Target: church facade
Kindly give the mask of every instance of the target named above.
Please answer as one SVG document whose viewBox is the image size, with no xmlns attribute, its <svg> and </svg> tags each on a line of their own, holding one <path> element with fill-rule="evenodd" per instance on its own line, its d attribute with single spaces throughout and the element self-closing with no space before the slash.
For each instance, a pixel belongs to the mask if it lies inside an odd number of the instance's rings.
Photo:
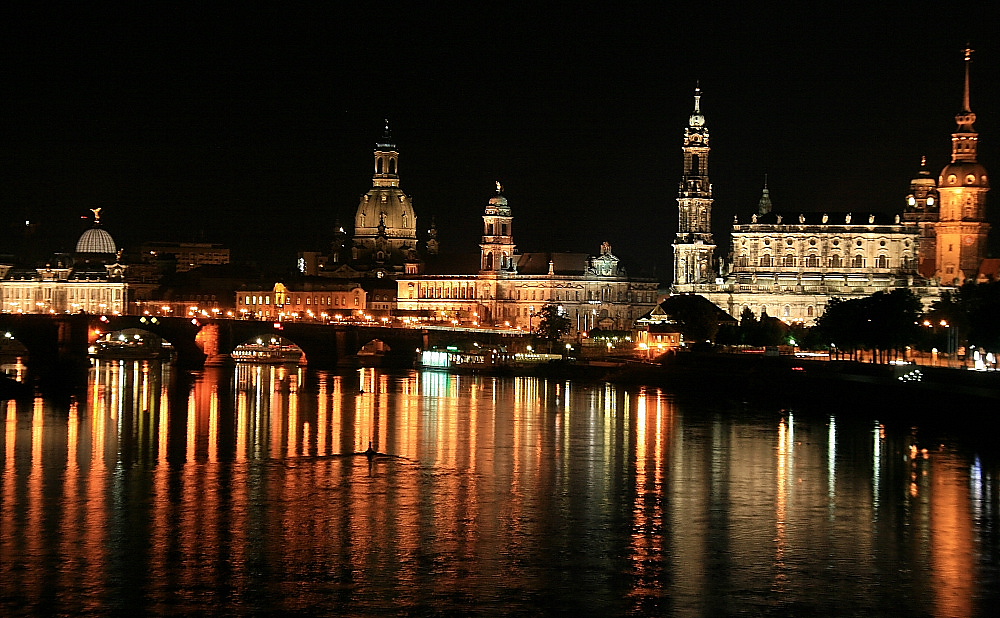
<svg viewBox="0 0 1000 618">
<path fill-rule="evenodd" d="M 814 323 L 832 298 L 852 299 L 898 288 L 910 288 L 928 307 L 947 288 L 978 277 L 984 261 L 989 224 L 985 220 L 985 197 L 989 187 L 987 172 L 977 160 L 977 141 L 969 99 L 969 64 L 971 50 L 966 50 L 965 85 L 962 111 L 955 117 L 959 128 L 952 136 L 952 159 L 935 182 L 924 161 L 912 182 L 902 215 L 859 212 L 773 212 L 766 185 L 757 213 L 742 222 L 735 218 L 732 227 L 732 255 L 715 273 L 713 266 L 714 245 L 710 232 L 712 197 L 707 165 L 709 152 L 707 124 L 701 110 L 701 92 L 696 90 L 694 109 L 683 137 L 683 171 L 678 194 L 678 230 L 673 243 L 674 267 L 672 293 L 700 293 L 735 317 L 748 309 L 759 317 L 764 313 L 788 322 Z"/>
</svg>

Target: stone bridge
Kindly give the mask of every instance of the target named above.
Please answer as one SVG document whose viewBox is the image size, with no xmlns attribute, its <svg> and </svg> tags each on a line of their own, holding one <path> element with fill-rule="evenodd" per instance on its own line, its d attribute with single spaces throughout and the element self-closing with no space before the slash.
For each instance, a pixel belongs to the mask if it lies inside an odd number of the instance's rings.
<svg viewBox="0 0 1000 618">
<path fill-rule="evenodd" d="M 131 329 L 148 332 L 169 342 L 174 348 L 177 365 L 190 368 L 232 363 L 232 352 L 242 344 L 279 336 L 301 347 L 309 367 L 329 369 L 358 363 L 358 354 L 367 344 L 378 341 L 383 361 L 395 364 L 411 364 L 418 348 L 425 349 L 435 345 L 459 345 L 473 341 L 496 343 L 512 336 L 494 332 L 393 327 L 381 325 L 325 324 L 302 322 L 266 322 L 226 319 L 137 316 L 103 316 L 83 314 L 53 315 L 0 314 L 0 332 L 23 344 L 28 352 L 27 366 L 31 371 L 60 372 L 89 366 L 88 348 L 105 334 Z"/>
</svg>

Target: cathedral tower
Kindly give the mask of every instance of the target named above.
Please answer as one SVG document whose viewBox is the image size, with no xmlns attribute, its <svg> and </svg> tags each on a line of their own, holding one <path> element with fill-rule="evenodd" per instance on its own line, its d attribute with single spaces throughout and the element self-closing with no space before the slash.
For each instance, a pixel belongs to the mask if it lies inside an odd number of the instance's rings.
<svg viewBox="0 0 1000 618">
<path fill-rule="evenodd" d="M 938 189 L 940 196 L 940 212 L 935 226 L 936 244 L 936 275 L 943 284 L 960 284 L 966 280 L 975 277 L 985 254 L 989 225 L 986 221 L 985 200 L 989 187 L 987 172 L 977 161 L 978 134 L 974 127 L 976 116 L 971 110 L 970 99 L 970 79 L 971 49 L 965 49 L 965 79 L 962 110 L 956 116 L 957 130 L 952 135 L 952 160 L 942 171 L 938 181 Z"/>
<path fill-rule="evenodd" d="M 512 214 L 506 198 L 502 194 L 502 185 L 496 182 L 497 194 L 490 199 L 484 211 L 483 220 L 484 225 L 481 246 L 481 273 L 495 273 L 514 270 L 513 256 L 515 247 L 512 236 Z"/>
<path fill-rule="evenodd" d="M 402 271 L 405 262 L 417 260 L 416 218 L 410 198 L 399 188 L 398 162 L 399 154 L 391 138 L 387 122 L 384 135 L 377 143 L 374 153 L 375 166 L 371 189 L 361 198 L 356 214 L 352 259 L 361 265 L 368 266 L 380 272 Z"/>
<path fill-rule="evenodd" d="M 684 133 L 683 147 L 683 173 L 677 198 L 679 215 L 677 232 L 673 245 L 674 269 L 673 289 L 678 292 L 695 291 L 692 286 L 709 282 L 713 276 L 712 265 L 714 246 L 711 231 L 712 188 L 708 178 L 709 133 L 705 125 L 705 118 L 700 109 L 701 90 L 696 88 L 694 98 L 694 110 L 689 119 L 689 124 Z"/>
</svg>

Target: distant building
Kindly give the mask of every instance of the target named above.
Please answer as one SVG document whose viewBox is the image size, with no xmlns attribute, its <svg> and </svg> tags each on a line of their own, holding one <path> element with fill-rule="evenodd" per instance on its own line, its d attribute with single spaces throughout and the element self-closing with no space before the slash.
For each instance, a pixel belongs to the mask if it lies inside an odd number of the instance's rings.
<svg viewBox="0 0 1000 618">
<path fill-rule="evenodd" d="M 241 290 L 236 293 L 236 311 L 238 316 L 250 319 L 273 320 L 300 319 L 326 321 L 363 314 L 367 307 L 367 292 L 357 284 L 310 278 L 309 280 L 287 284 L 279 282 L 270 290 Z"/>
<path fill-rule="evenodd" d="M 514 241 L 512 212 L 498 182 L 497 192 L 484 208 L 482 236 L 479 255 L 442 255 L 429 259 L 422 274 L 398 277 L 397 306 L 400 311 L 420 312 L 439 318 L 450 318 L 462 323 L 530 329 L 537 323 L 536 315 L 546 303 L 559 304 L 568 318 L 573 332 L 587 331 L 597 327 L 607 330 L 630 330 L 636 319 L 655 306 L 658 283 L 653 279 L 630 278 L 609 244 L 604 242 L 597 256 L 583 253 L 517 253 Z"/>
<path fill-rule="evenodd" d="M 94 224 L 80 236 L 73 254 L 56 254 L 41 265 L 30 267 L 7 266 L 0 282 L 0 306 L 3 312 L 16 313 L 91 313 L 121 314 L 127 312 L 129 289 L 124 277 L 126 267 L 120 263 L 120 255 L 110 234 L 102 228 L 99 208 L 94 210 Z"/>
<path fill-rule="evenodd" d="M 168 261 L 175 265 L 173 269 L 177 272 L 184 272 L 205 265 L 221 265 L 230 263 L 230 249 L 221 244 L 213 243 L 183 242 L 148 242 L 140 246 L 140 252 L 145 262 L 164 262 Z"/>
</svg>

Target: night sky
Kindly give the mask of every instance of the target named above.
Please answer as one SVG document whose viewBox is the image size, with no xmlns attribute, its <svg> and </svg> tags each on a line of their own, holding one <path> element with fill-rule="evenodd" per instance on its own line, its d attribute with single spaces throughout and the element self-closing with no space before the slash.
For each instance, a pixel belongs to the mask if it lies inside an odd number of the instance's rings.
<svg viewBox="0 0 1000 618">
<path fill-rule="evenodd" d="M 103 207 L 105 226 L 125 248 L 146 240 L 203 240 L 231 245 L 236 258 L 291 266 L 298 250 L 325 249 L 338 218 L 350 230 L 359 198 L 370 188 L 373 146 L 387 117 L 400 153 L 401 186 L 413 199 L 421 231 L 435 218 L 443 252 L 477 249 L 483 207 L 500 179 L 515 214 L 515 240 L 520 251 L 569 250 L 595 253 L 603 240 L 632 264 L 669 282 L 670 243 L 675 227 L 681 139 L 698 80 L 713 147 L 711 162 L 717 240 L 722 240 L 735 212 L 746 218 L 755 210 L 766 172 L 775 210 L 898 212 L 923 154 L 936 174 L 948 161 L 963 80 L 962 48 L 973 46 L 972 105 L 981 137 L 980 160 L 993 174 L 1000 170 L 997 39 L 986 3 L 967 2 L 959 14 L 914 4 L 900 15 L 873 3 L 868 12 L 797 12 L 758 3 L 720 13 L 687 3 L 588 8 L 576 3 L 558 10 L 486 8 L 475 2 L 455 13 L 419 3 L 395 11 L 386 3 L 369 3 L 359 9 L 295 13 L 276 3 L 271 10 L 194 10 L 172 5 L 138 14 L 43 9 L 7 19 L 0 184 L 5 225 L 39 222 L 33 243 L 70 251 L 90 208 Z M 1000 196 L 990 195 L 988 212 L 1000 237 Z M 15 233 L 0 251 L 11 254 Z"/>
</svg>

